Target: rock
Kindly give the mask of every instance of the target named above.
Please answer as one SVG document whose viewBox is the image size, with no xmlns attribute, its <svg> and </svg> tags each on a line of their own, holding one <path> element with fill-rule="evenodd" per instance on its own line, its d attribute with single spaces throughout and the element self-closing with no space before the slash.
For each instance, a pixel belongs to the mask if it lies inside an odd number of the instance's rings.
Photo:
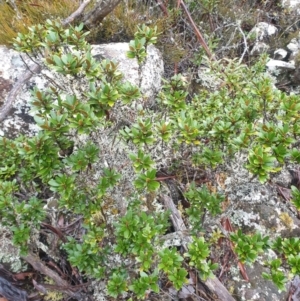
<svg viewBox="0 0 300 301">
<path fill-rule="evenodd" d="M 271 282 L 262 278 L 261 275 L 264 272 L 268 273 L 268 269 L 263 266 L 263 262 L 255 262 L 252 266 L 246 265 L 246 272 L 250 279 L 250 283 L 246 283 L 242 280 L 235 282 L 235 291 L 238 296 L 240 296 L 240 300 L 247 300 L 267 301 L 286 301 L 286 292 L 279 293 L 277 287 Z"/>
<path fill-rule="evenodd" d="M 292 62 L 286 62 L 279 60 L 270 59 L 266 65 L 269 70 L 269 71 L 273 72 L 279 70 L 295 70 L 295 64 Z"/>
<path fill-rule="evenodd" d="M 135 85 L 140 86 L 141 91 L 147 96 L 148 101 L 153 102 L 157 93 L 160 89 L 162 75 L 164 71 L 162 58 L 159 51 L 153 46 L 148 46 L 148 57 L 140 70 L 136 60 L 127 58 L 126 53 L 128 50 L 128 43 L 111 43 L 113 44 L 92 45 L 92 54 L 100 59 L 106 58 L 119 63 L 118 69 L 123 73 L 125 81 L 128 81 Z M 17 136 L 20 133 L 28 135 L 34 135 L 39 130 L 34 121 L 30 109 L 29 102 L 32 88 L 36 87 L 43 89 L 47 84 L 47 80 L 40 74 L 32 77 L 24 87 L 22 93 L 20 93 L 15 101 L 11 112 L 1 125 L 0 130 L 0 135 L 12 138 Z M 0 57 L 6 57 L 0 63 L 0 87 L 2 91 L 2 95 L 0 95 L 0 102 L 4 100 L 7 96 L 8 92 L 18 80 L 26 70 L 25 66 L 18 52 L 2 46 L 0 48 Z M 30 65 L 30 60 L 26 62 Z"/>
<path fill-rule="evenodd" d="M 300 0 L 282 0 L 281 4 L 282 6 L 283 7 L 288 9 L 293 10 L 297 12 L 297 15 L 300 15 Z"/>
<path fill-rule="evenodd" d="M 295 292 L 294 293 L 291 299 L 293 301 L 299 301 L 300 299 L 300 277 L 297 275 L 292 282 L 291 286 L 291 290 Z"/>
<path fill-rule="evenodd" d="M 277 33 L 277 28 L 273 25 L 269 24 L 265 22 L 258 22 L 254 27 L 249 33 L 248 35 L 248 39 L 255 39 L 255 42 L 251 50 L 251 55 L 258 55 L 265 52 L 269 49 L 269 45 L 268 45 L 264 42 L 271 36 Z"/>
<path fill-rule="evenodd" d="M 270 59 L 266 65 L 268 69 L 271 74 L 277 77 L 276 79 L 278 86 L 286 86 L 287 83 L 292 84 L 289 88 L 290 92 L 299 93 L 299 89 L 294 90 L 293 85 L 296 87 L 299 85 L 300 81 L 300 33 L 297 38 L 293 38 L 286 46 L 287 50 L 283 49 L 277 49 L 274 53 L 274 59 Z"/>
<path fill-rule="evenodd" d="M 272 241 L 277 237 L 285 238 L 294 237 L 299 237 L 300 233 L 300 222 L 293 210 L 290 202 L 285 202 L 278 194 L 276 183 L 283 182 L 288 188 L 292 179 L 288 170 L 284 170 L 273 177 L 270 183 L 261 184 L 257 179 L 253 179 L 240 162 L 244 157 L 241 153 L 227 168 L 227 177 L 225 181 L 225 193 L 228 199 L 228 206 L 226 210 L 226 216 L 230 221 L 234 231 L 240 229 L 245 234 L 251 235 L 258 231 L 263 236 L 269 236 Z M 246 282 L 242 277 L 239 270 L 236 259 L 231 265 L 229 274 L 231 279 L 227 286 L 232 288 L 239 300 L 285 301 L 287 298 L 287 292 L 279 292 L 275 285 L 271 281 L 265 280 L 262 276 L 262 272 L 270 272 L 265 266 L 264 262 L 271 258 L 275 258 L 276 254 L 272 250 L 259 256 L 257 261 L 251 265 L 245 264 L 245 269 L 250 281 Z M 287 288 L 291 285 L 288 281 Z"/>
<path fill-rule="evenodd" d="M 265 22 L 258 22 L 250 32 L 248 36 L 255 36 L 256 40 L 261 41 L 277 33 L 277 28 L 273 25 L 269 24 Z"/>
<path fill-rule="evenodd" d="M 164 70 L 163 61 L 159 51 L 152 45 L 147 47 L 147 56 L 146 60 L 141 69 L 140 80 L 141 78 L 140 85 L 141 91 L 146 98 L 149 104 L 153 104 L 155 100 L 155 97 L 160 90 L 161 86 L 161 80 Z"/>
<path fill-rule="evenodd" d="M 300 49 L 300 33 L 297 38 L 293 38 L 287 46 L 287 48 L 291 53 L 290 60 L 295 59 L 299 53 Z"/>
<path fill-rule="evenodd" d="M 283 60 L 288 56 L 288 52 L 286 50 L 282 49 L 276 49 L 278 50 L 274 51 L 274 59 L 277 60 Z"/>
<path fill-rule="evenodd" d="M 295 38 L 293 39 L 292 39 L 290 43 L 287 46 L 288 49 L 293 53 L 297 52 L 299 49 L 299 41 Z"/>
<path fill-rule="evenodd" d="M 148 55 L 145 61 L 140 70 L 139 71 L 139 66 L 136 60 L 128 59 L 125 53 L 129 50 L 128 43 L 112 43 L 110 44 L 94 45 L 92 51 L 93 55 L 108 59 L 117 61 L 119 64 L 118 66 L 120 71 L 124 74 L 125 78 L 124 79 L 137 86 L 140 86 L 141 91 L 149 100 L 154 101 L 155 97 L 159 91 L 161 86 L 161 79 L 164 71 L 163 62 L 161 55 L 157 48 L 152 45 L 148 46 L 147 51 Z"/>
<path fill-rule="evenodd" d="M 34 78 L 25 85 L 23 91 L 15 101 L 14 106 L 11 112 L 11 115 L 1 124 L 0 131 L 0 136 L 15 137 L 18 132 L 23 133 L 27 133 L 31 135 L 39 130 L 34 124 L 32 116 L 28 114 L 29 109 L 28 102 L 30 98 L 30 89 L 35 85 L 41 84 L 40 78 Z M 4 103 L 9 91 L 14 85 L 26 70 L 24 63 L 21 58 L 19 54 L 15 51 L 4 46 L 0 46 L 0 54 L 3 59 L 0 63 L 1 84 L 4 88 L 1 92 L 1 97 L 0 99 L 1 103 Z"/>
<path fill-rule="evenodd" d="M 257 41 L 252 48 L 250 52 L 251 55 L 259 55 L 263 53 L 267 52 L 268 48 L 269 50 L 269 45 L 267 45 L 267 44 L 263 42 Z"/>
</svg>

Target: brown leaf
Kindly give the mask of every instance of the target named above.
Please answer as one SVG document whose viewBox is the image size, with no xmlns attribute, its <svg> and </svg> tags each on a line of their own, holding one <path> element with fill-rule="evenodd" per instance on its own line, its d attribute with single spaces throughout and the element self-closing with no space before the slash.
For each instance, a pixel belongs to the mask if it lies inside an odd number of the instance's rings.
<svg viewBox="0 0 300 301">
<path fill-rule="evenodd" d="M 29 272 L 21 272 L 23 273 L 18 273 L 13 275 L 14 279 L 19 280 L 24 280 L 27 278 L 25 277 L 31 278 L 33 275 L 33 273 Z"/>
</svg>

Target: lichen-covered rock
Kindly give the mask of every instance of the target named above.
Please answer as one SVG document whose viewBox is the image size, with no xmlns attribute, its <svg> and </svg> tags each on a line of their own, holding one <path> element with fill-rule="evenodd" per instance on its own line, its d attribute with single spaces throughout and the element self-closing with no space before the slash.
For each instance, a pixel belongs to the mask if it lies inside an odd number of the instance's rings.
<svg viewBox="0 0 300 301">
<path fill-rule="evenodd" d="M 29 110 L 28 101 L 30 98 L 30 89 L 35 85 L 41 85 L 41 78 L 32 78 L 27 84 L 17 99 L 15 99 L 13 108 L 10 113 L 10 115 L 0 126 L 0 136 L 13 137 L 18 136 L 18 133 L 28 133 L 28 135 L 33 135 L 37 130 L 32 117 L 28 112 Z M 26 70 L 26 67 L 19 53 L 2 45 L 0 48 L 0 55 L 2 59 L 0 63 L 0 70 L 2 86 L 0 100 L 0 106 L 4 103 L 8 93 L 14 85 Z"/>
<path fill-rule="evenodd" d="M 294 209 L 291 203 L 283 200 L 278 193 L 278 184 L 283 185 L 289 188 L 291 181 L 291 174 L 285 169 L 281 172 L 273 176 L 269 183 L 262 184 L 245 170 L 242 163 L 245 159 L 244 154 L 240 154 L 226 167 L 226 178 L 224 182 L 224 186 L 225 193 L 228 199 L 227 202 L 226 216 L 230 221 L 234 231 L 241 229 L 242 233 L 251 235 L 258 231 L 263 236 L 269 236 L 272 240 L 278 237 L 284 238 L 295 237 L 299 237 L 300 233 L 300 222 Z M 264 263 L 277 255 L 273 251 L 269 250 L 269 252 L 259 256 L 257 261 L 251 265 L 245 264 L 245 270 L 249 278 L 249 282 L 245 281 L 240 273 L 237 261 L 231 265 L 227 287 L 232 288 L 239 301 L 254 300 L 271 301 L 275 300 L 282 301 L 286 300 L 287 296 L 287 292 L 279 292 L 275 285 L 271 281 L 265 280 L 262 276 L 262 272 L 269 272 Z M 288 282 L 287 289 L 290 286 Z"/>
<path fill-rule="evenodd" d="M 276 34 L 277 30 L 277 29 L 274 25 L 266 23 L 267 22 L 260 22 L 258 23 L 257 23 L 251 31 L 250 30 L 249 36 L 253 36 L 254 34 L 255 39 L 259 41 L 262 41 L 275 34 Z"/>
<path fill-rule="evenodd" d="M 266 23 L 267 22 L 258 22 L 249 33 L 248 35 L 248 39 L 254 39 L 255 41 L 254 45 L 252 47 L 251 51 L 251 55 L 257 55 L 261 54 L 265 52 L 269 49 L 269 46 L 266 41 L 267 41 L 269 37 L 277 33 L 277 29 L 274 25 Z"/>
<path fill-rule="evenodd" d="M 153 46 L 148 46 L 148 55 L 144 64 L 140 69 L 135 59 L 130 59 L 125 56 L 128 49 L 128 43 L 111 43 L 113 44 L 95 45 L 92 46 L 92 53 L 96 58 L 113 60 L 119 64 L 118 69 L 123 73 L 125 81 L 128 81 L 135 85 L 139 86 L 144 95 L 147 97 L 147 101 L 153 102 L 161 86 L 161 79 L 164 71 L 162 58 L 159 51 Z M 39 130 L 34 122 L 30 109 L 29 102 L 31 95 L 31 91 L 34 86 L 44 90 L 48 82 L 46 76 L 51 76 L 51 74 L 44 73 L 33 76 L 27 83 L 22 91 L 14 102 L 13 108 L 8 116 L 0 126 L 0 136 L 15 137 L 20 133 L 28 135 L 33 135 Z M 0 62 L 0 85 L 2 95 L 0 95 L 0 104 L 4 102 L 9 91 L 26 70 L 24 59 L 27 64 L 31 64 L 30 60 L 21 57 L 19 53 L 3 46 L 0 49 L 0 57 L 6 58 Z"/>
<path fill-rule="evenodd" d="M 282 0 L 281 3 L 282 7 L 292 10 L 295 10 L 299 16 L 300 12 L 300 1 L 298 0 Z"/>
</svg>

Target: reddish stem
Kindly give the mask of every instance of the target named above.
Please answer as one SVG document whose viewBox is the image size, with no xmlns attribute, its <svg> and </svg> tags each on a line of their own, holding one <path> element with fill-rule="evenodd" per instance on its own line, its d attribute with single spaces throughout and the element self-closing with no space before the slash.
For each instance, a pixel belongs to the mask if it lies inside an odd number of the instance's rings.
<svg viewBox="0 0 300 301">
<path fill-rule="evenodd" d="M 195 32 L 197 38 L 199 42 L 202 46 L 206 52 L 209 57 L 209 58 L 214 59 L 214 58 L 207 45 L 202 35 L 198 29 L 189 12 L 186 6 L 183 1 L 183 0 L 178 0 L 178 2 L 180 1 L 180 3 L 188 18 Z"/>
</svg>

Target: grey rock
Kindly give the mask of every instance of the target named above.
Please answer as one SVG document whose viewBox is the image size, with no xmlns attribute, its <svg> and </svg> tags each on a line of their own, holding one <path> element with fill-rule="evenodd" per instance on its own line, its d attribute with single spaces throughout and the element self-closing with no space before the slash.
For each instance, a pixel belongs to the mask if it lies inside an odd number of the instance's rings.
<svg viewBox="0 0 300 301">
<path fill-rule="evenodd" d="M 251 31 L 250 30 L 249 36 L 254 34 L 256 39 L 256 40 L 261 41 L 277 33 L 277 29 L 274 25 L 266 23 L 267 22 L 260 22 L 256 24 Z"/>
<path fill-rule="evenodd" d="M 300 1 L 298 0 L 282 0 L 281 3 L 282 7 L 292 10 L 296 11 L 299 16 L 300 14 Z"/>
<path fill-rule="evenodd" d="M 269 71 L 273 72 L 279 69 L 280 70 L 295 70 L 295 66 L 294 62 L 286 62 L 279 60 L 270 59 L 266 65 L 269 70 Z"/>
<path fill-rule="evenodd" d="M 161 85 L 161 79 L 164 71 L 162 58 L 159 51 L 153 46 L 148 46 L 148 55 L 144 64 L 140 69 L 136 60 L 127 58 L 125 53 L 129 50 L 128 43 L 111 43 L 113 44 L 92 45 L 92 54 L 100 59 L 105 58 L 118 62 L 118 69 L 123 73 L 125 81 L 128 81 L 135 85 L 139 86 L 144 95 L 146 95 L 148 100 L 153 103 Z M 15 137 L 19 134 L 25 134 L 31 136 L 36 134 L 39 129 L 35 124 L 30 110 L 29 101 L 31 97 L 31 91 L 33 87 L 37 87 L 43 90 L 47 85 L 47 81 L 40 73 L 30 79 L 16 99 L 10 114 L 0 125 L 0 136 L 5 136 L 11 138 Z M 0 95 L 0 104 L 4 103 L 9 91 L 26 70 L 24 63 L 19 54 L 15 51 L 2 46 L 0 48 L 0 57 L 6 58 L 0 61 L 0 85 L 2 95 Z M 45 72 L 46 75 L 51 77 L 51 72 Z M 31 63 L 27 59 L 27 63 Z"/>
<path fill-rule="evenodd" d="M 278 50 L 274 51 L 274 56 L 275 60 L 282 60 L 286 58 L 288 54 L 288 53 L 285 49 L 279 48 L 281 49 L 276 49 Z"/>
</svg>

